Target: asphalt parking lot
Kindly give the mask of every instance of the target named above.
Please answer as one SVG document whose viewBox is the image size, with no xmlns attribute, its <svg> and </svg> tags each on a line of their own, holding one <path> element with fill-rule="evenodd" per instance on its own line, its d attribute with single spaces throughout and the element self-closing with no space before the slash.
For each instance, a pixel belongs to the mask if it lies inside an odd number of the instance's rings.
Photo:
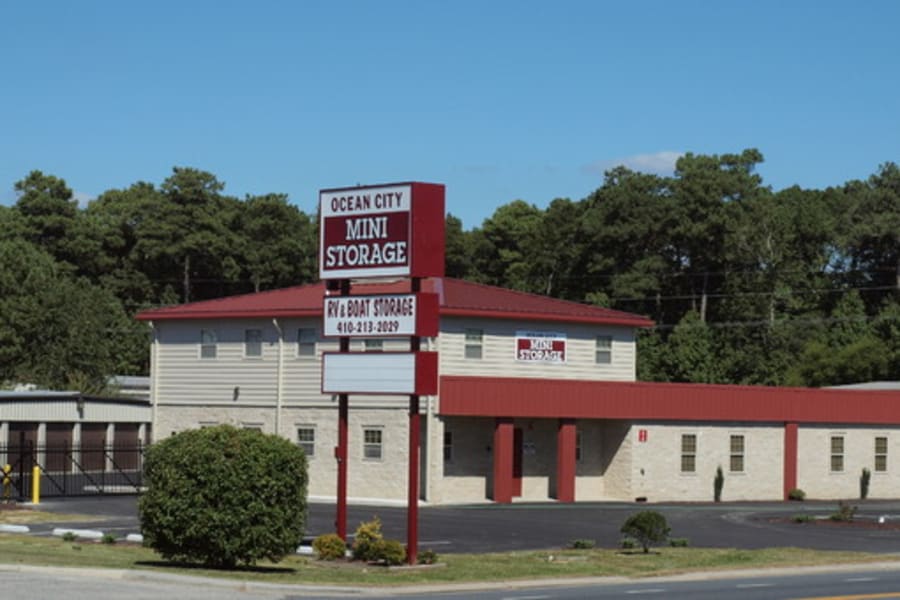
<svg viewBox="0 0 900 600">
<path fill-rule="evenodd" d="M 837 510 L 837 501 L 806 501 L 808 502 L 651 504 L 629 503 L 516 503 L 509 505 L 421 506 L 419 513 L 419 547 L 440 552 L 491 552 L 562 547 L 576 539 L 592 539 L 600 547 L 618 547 L 621 536 L 618 529 L 629 515 L 639 510 L 654 509 L 665 515 L 672 529 L 672 536 L 687 538 L 692 546 L 754 548 L 785 546 L 821 549 L 900 553 L 900 501 L 859 501 L 855 526 L 792 522 L 794 515 L 826 517 Z M 56 526 L 98 529 L 120 535 L 139 532 L 136 496 L 100 496 L 43 500 L 39 507 L 46 511 L 87 515 L 82 522 L 61 524 L 49 523 L 31 526 L 34 534 L 47 535 Z M 350 505 L 347 528 L 351 534 L 360 522 L 380 517 L 386 537 L 406 540 L 406 507 Z M 333 503 L 310 503 L 306 528 L 308 537 L 334 531 L 335 507 Z M 880 517 L 887 524 L 879 528 L 874 525 Z"/>
</svg>

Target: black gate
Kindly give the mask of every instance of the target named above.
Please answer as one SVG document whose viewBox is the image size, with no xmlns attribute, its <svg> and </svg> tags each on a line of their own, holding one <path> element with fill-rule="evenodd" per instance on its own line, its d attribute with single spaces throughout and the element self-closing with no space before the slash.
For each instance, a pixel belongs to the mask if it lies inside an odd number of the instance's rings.
<svg viewBox="0 0 900 600">
<path fill-rule="evenodd" d="M 135 494 L 142 491 L 144 446 L 140 443 L 127 445 L 117 444 L 112 446 L 73 448 L 67 443 L 50 446 L 38 445 L 24 439 L 17 443 L 0 446 L 0 457 L 5 457 L 10 472 L 4 476 L 3 495 L 9 494 L 11 499 L 23 500 L 31 497 L 32 489 L 33 467 L 40 467 L 40 497 L 113 494 Z"/>
</svg>

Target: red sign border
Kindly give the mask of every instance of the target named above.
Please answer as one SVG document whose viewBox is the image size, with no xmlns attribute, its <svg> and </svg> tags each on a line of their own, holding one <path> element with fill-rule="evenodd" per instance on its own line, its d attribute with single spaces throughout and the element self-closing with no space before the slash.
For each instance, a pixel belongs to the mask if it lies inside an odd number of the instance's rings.
<svg viewBox="0 0 900 600">
<path fill-rule="evenodd" d="M 396 182 L 383 184 L 354 187 L 329 188 L 319 190 L 319 240 L 318 257 L 319 277 L 323 280 L 348 279 L 345 269 L 333 269 L 329 271 L 324 268 L 324 217 L 321 213 L 321 197 L 322 193 L 351 192 L 357 193 L 372 189 L 405 186 L 410 186 L 410 203 L 409 218 L 410 222 L 408 246 L 409 250 L 409 272 L 401 274 L 393 273 L 386 274 L 378 272 L 380 268 L 374 267 L 371 274 L 353 276 L 352 279 L 393 277 L 423 278 L 444 276 L 445 248 L 445 186 L 441 184 L 418 182 Z"/>
<path fill-rule="evenodd" d="M 329 337 L 326 333 L 325 321 L 328 317 L 326 303 L 328 299 L 402 297 L 415 296 L 416 300 L 415 329 L 414 337 L 437 337 L 439 330 L 439 297 L 436 293 L 424 292 L 418 293 L 394 294 L 371 294 L 347 296 L 324 296 L 323 301 L 323 311 L 322 334 L 326 339 L 336 339 L 341 337 L 360 338 L 407 338 L 411 335 L 407 333 L 399 334 L 386 334 L 380 333 L 375 335 L 343 334 Z"/>
</svg>

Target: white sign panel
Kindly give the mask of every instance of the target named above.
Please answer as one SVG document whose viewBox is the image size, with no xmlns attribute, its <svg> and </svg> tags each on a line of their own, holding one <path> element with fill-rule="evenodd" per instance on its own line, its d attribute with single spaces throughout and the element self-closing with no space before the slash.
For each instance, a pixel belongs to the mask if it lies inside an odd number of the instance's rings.
<svg viewBox="0 0 900 600">
<path fill-rule="evenodd" d="M 325 353 L 323 359 L 322 393 L 399 394 L 416 394 L 416 357 L 414 353 Z"/>
<path fill-rule="evenodd" d="M 410 185 L 337 190 L 320 192 L 320 276 L 330 278 L 405 276 L 410 273 L 410 256 L 412 189 Z"/>
<path fill-rule="evenodd" d="M 522 362 L 562 364 L 566 362 L 566 334 L 557 332 L 516 331 L 516 360 Z"/>
<path fill-rule="evenodd" d="M 416 336 L 416 324 L 417 298 L 415 294 L 400 295 L 326 297 L 324 301 L 324 322 L 323 333 L 325 337 L 354 336 Z"/>
</svg>

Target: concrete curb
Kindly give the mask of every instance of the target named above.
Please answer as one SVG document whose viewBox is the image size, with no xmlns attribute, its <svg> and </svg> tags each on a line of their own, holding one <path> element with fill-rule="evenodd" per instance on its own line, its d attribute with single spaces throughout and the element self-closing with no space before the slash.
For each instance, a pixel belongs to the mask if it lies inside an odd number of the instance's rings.
<svg viewBox="0 0 900 600">
<path fill-rule="evenodd" d="M 7 533 L 29 533 L 30 529 L 28 526 L 22 525 L 4 524 L 0 524 L 0 532 Z"/>
<path fill-rule="evenodd" d="M 0 564 L 0 572 L 56 573 L 72 576 L 138 581 L 155 581 L 199 585 L 243 591 L 255 590 L 290 594 L 311 593 L 340 597 L 395 597 L 404 595 L 562 587 L 569 586 L 610 585 L 633 583 L 654 583 L 727 579 L 745 579 L 821 573 L 844 572 L 900 571 L 900 561 L 882 561 L 880 562 L 825 565 L 802 567 L 780 567 L 768 569 L 756 569 L 695 572 L 678 575 L 640 578 L 632 578 L 617 576 L 595 577 L 580 577 L 437 584 L 417 584 L 399 587 L 392 586 L 383 588 L 305 584 L 279 584 L 233 579 L 206 577 L 139 570 L 125 570 Z"/>
</svg>

